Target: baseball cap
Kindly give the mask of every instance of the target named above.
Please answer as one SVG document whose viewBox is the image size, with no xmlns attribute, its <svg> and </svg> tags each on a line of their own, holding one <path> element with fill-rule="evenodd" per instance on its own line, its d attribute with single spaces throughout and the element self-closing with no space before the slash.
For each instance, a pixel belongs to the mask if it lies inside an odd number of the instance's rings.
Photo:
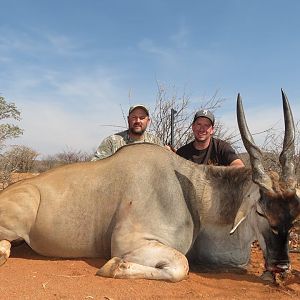
<svg viewBox="0 0 300 300">
<path fill-rule="evenodd" d="M 149 111 L 147 107 L 141 104 L 138 104 L 134 105 L 129 108 L 129 113 L 127 114 L 130 114 L 133 110 L 137 108 L 141 108 L 142 109 L 146 112 L 147 116 L 149 116 Z"/>
<path fill-rule="evenodd" d="M 201 110 L 197 112 L 196 113 L 194 117 L 193 123 L 198 119 L 196 118 L 203 117 L 204 117 L 210 120 L 213 126 L 214 126 L 215 119 L 213 113 L 208 110 L 204 110 L 206 109 L 202 110 Z"/>
</svg>

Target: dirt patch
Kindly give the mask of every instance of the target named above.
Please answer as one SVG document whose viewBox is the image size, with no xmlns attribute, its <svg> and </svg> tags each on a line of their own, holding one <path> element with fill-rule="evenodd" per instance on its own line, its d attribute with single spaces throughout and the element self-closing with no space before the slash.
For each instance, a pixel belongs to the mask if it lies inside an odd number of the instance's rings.
<svg viewBox="0 0 300 300">
<path fill-rule="evenodd" d="M 100 259 L 55 259 L 40 256 L 31 250 L 28 245 L 24 244 L 12 249 L 11 257 L 0 269 L 0 289 L 1 299 L 266 299 L 270 298 L 274 300 L 281 299 L 300 299 L 300 253 L 291 253 L 293 271 L 287 280 L 276 285 L 263 282 L 259 277 L 263 270 L 263 263 L 261 251 L 255 247 L 252 252 L 251 262 L 246 273 L 236 272 L 198 272 L 194 267 L 190 272 L 188 278 L 178 283 L 172 283 L 160 281 L 112 279 L 95 276 L 96 271 L 106 262 Z"/>
</svg>

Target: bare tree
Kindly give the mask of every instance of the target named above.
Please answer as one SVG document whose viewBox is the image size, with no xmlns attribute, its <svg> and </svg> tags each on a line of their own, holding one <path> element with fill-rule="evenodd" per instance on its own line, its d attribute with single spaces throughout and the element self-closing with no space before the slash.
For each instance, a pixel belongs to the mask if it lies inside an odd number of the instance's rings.
<svg viewBox="0 0 300 300">
<path fill-rule="evenodd" d="M 68 164 L 78 162 L 90 161 L 91 159 L 91 155 L 81 151 L 82 150 L 77 150 L 67 149 L 62 152 L 55 155 L 58 161 L 59 161 L 64 164 Z"/>
<path fill-rule="evenodd" d="M 7 162 L 11 167 L 10 168 L 15 171 L 18 172 L 28 172 L 32 171 L 34 164 L 35 161 L 39 154 L 34 150 L 30 148 L 25 146 L 15 145 L 16 146 L 12 146 L 10 150 L 6 151 L 3 155 L 3 156 Z"/>
<path fill-rule="evenodd" d="M 35 172 L 42 173 L 53 168 L 61 165 L 62 164 L 58 161 L 56 156 L 54 155 L 48 155 L 41 160 L 37 161 L 36 162 L 34 169 Z"/>
<path fill-rule="evenodd" d="M 267 129 L 267 133 L 263 143 L 262 147 L 261 147 L 264 152 L 264 165 L 266 169 L 271 169 L 275 171 L 280 172 L 281 170 L 281 166 L 279 162 L 279 156 L 282 149 L 284 133 L 282 130 L 277 130 L 274 128 Z M 300 176 L 300 121 L 297 121 L 295 125 L 295 155 L 294 159 L 296 176 L 299 182 Z"/>
<path fill-rule="evenodd" d="M 75 150 L 68 148 L 67 149 L 59 153 L 53 155 L 49 155 L 35 165 L 35 170 L 39 172 L 44 172 L 52 168 L 57 167 L 63 165 L 79 162 L 83 162 L 90 161 L 92 157 L 91 153 L 83 152 L 80 150 Z"/>
<path fill-rule="evenodd" d="M 10 149 L 0 155 L 0 184 L 2 189 L 9 185 L 12 181 L 11 175 L 16 172 L 21 172 L 23 173 L 32 171 L 34 166 L 35 161 L 38 155 L 38 153 L 29 147 L 16 145 L 11 147 Z"/>
<path fill-rule="evenodd" d="M 188 122 L 192 114 L 189 110 L 190 98 L 184 93 L 179 98 L 176 94 L 169 96 L 164 86 L 157 84 L 158 92 L 156 103 L 152 115 L 151 131 L 158 137 L 162 140 L 164 144 L 169 144 L 171 139 L 171 109 L 174 109 L 176 112 L 176 116 L 174 124 L 174 132 L 175 142 L 174 147 L 178 146 L 182 144 L 186 138 L 189 128 Z"/>
<path fill-rule="evenodd" d="M 200 99 L 197 107 L 193 109 L 190 98 L 184 91 L 179 97 L 174 87 L 170 94 L 167 88 L 162 84 L 157 83 L 157 88 L 158 90 L 156 102 L 152 115 L 152 122 L 150 130 L 163 141 L 164 144 L 170 144 L 171 138 L 171 109 L 175 109 L 176 113 L 174 120 L 174 146 L 176 149 L 189 142 L 193 139 L 193 135 L 191 131 L 191 126 L 194 115 L 197 110 L 204 109 L 208 109 L 214 112 L 222 105 L 225 100 L 224 98 L 220 98 L 217 91 L 208 99 Z M 231 142 L 236 136 L 236 132 L 225 130 L 221 123 L 218 120 L 215 125 L 215 135 Z"/>
</svg>

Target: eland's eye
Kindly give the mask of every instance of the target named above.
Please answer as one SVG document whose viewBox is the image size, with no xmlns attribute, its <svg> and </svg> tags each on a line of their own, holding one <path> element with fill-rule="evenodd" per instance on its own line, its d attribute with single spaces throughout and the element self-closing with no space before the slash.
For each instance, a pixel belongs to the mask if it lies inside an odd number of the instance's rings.
<svg viewBox="0 0 300 300">
<path fill-rule="evenodd" d="M 278 233 L 279 233 L 277 229 L 271 227 L 272 232 L 276 235 L 278 235 Z"/>
</svg>

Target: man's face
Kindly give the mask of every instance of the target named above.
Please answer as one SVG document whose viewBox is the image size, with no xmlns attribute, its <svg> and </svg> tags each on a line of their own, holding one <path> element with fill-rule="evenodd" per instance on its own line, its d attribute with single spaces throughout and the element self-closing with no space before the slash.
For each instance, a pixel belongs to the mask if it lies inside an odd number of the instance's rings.
<svg viewBox="0 0 300 300">
<path fill-rule="evenodd" d="M 211 122 L 208 118 L 202 117 L 200 117 L 196 119 L 196 121 L 192 124 L 192 128 L 195 138 L 195 140 L 198 142 L 204 142 L 208 140 L 210 138 L 214 131 L 214 129 Z"/>
<path fill-rule="evenodd" d="M 150 118 L 142 108 L 136 108 L 129 114 L 128 119 L 129 131 L 134 134 L 140 135 L 144 135 L 143 134 L 147 128 L 147 127 L 150 122 Z"/>
</svg>

